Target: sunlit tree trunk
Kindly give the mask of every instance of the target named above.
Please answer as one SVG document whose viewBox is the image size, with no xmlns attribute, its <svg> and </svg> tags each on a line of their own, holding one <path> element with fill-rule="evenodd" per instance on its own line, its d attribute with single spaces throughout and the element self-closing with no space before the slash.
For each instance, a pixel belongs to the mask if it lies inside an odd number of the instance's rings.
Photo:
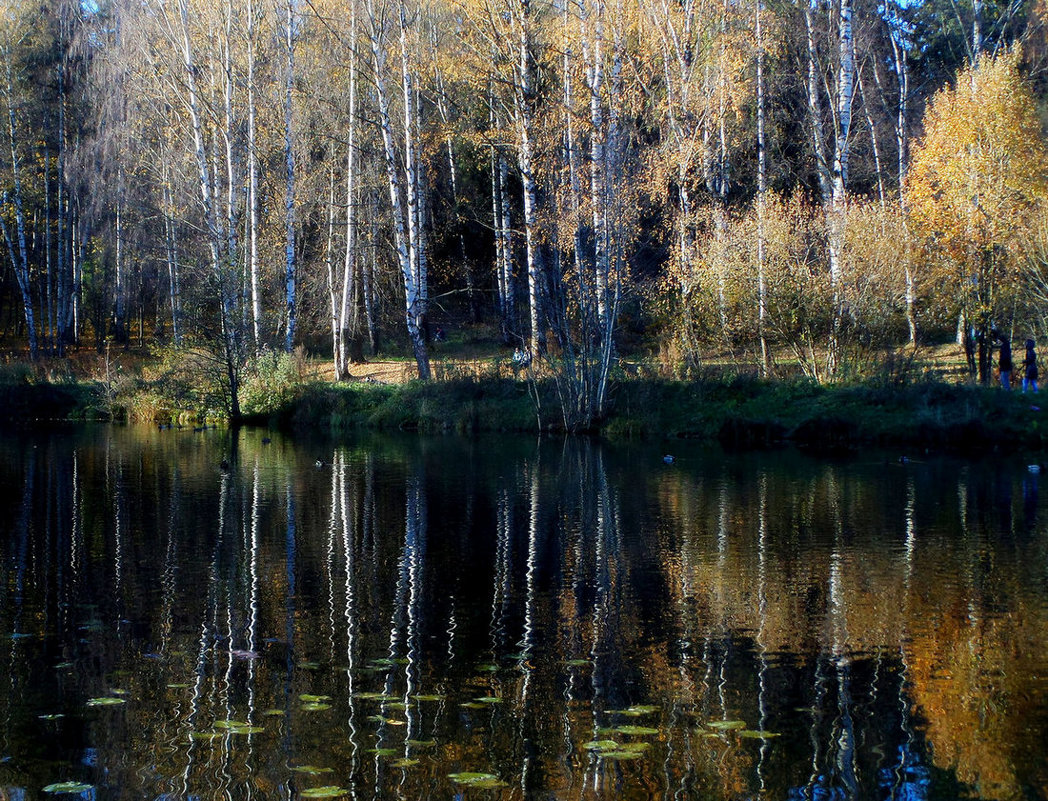
<svg viewBox="0 0 1048 801">
<path fill-rule="evenodd" d="M 262 303 L 259 270 L 258 249 L 258 237 L 259 223 L 257 131 L 256 108 L 256 12 L 253 0 L 248 0 L 247 9 L 247 75 L 246 86 L 247 104 L 248 214 L 248 266 L 251 297 L 251 328 L 253 345 L 256 353 L 262 344 Z"/>
<path fill-rule="evenodd" d="M 350 38 L 348 56 L 348 108 L 345 190 L 346 215 L 345 220 L 345 250 L 343 268 L 341 302 L 337 324 L 335 367 L 336 379 L 341 380 L 348 376 L 348 361 L 363 361 L 361 340 L 358 298 L 363 293 L 362 280 L 358 275 L 360 264 L 357 251 L 357 196 L 358 192 L 357 155 L 357 39 L 357 0 L 350 0 Z"/>
<path fill-rule="evenodd" d="M 771 358 L 767 336 L 766 240 L 767 170 L 766 124 L 764 68 L 763 0 L 757 0 L 755 15 L 756 57 L 756 114 L 758 157 L 757 220 L 758 335 L 760 350 L 760 369 L 762 377 L 767 377 L 771 372 Z"/>
<path fill-rule="evenodd" d="M 420 291 L 414 253 L 418 246 L 415 209 L 417 185 L 413 186 L 416 165 L 409 162 L 414 156 L 414 145 L 409 145 L 412 135 L 414 107 L 411 76 L 408 68 L 406 48 L 406 11 L 401 7 L 400 23 L 402 27 L 401 76 L 405 99 L 404 118 L 406 122 L 405 141 L 406 145 L 405 162 L 409 165 L 406 177 L 401 175 L 390 108 L 391 100 L 387 82 L 386 41 L 385 21 L 375 7 L 374 0 L 368 0 L 368 28 L 374 67 L 374 83 L 379 115 L 379 125 L 382 136 L 387 180 L 393 216 L 394 245 L 405 289 L 405 318 L 416 361 L 419 379 L 427 380 L 431 377 L 426 344 L 419 323 L 423 297 Z M 406 208 L 402 195 L 406 192 L 410 198 Z"/>
<path fill-rule="evenodd" d="M 284 112 L 285 202 L 285 289 L 286 323 L 285 350 L 290 353 L 294 347 L 297 319 L 297 297 L 296 293 L 297 271 L 295 253 L 295 163 L 293 147 L 293 94 L 295 67 L 294 41 L 295 37 L 295 9 L 293 0 L 286 0 L 285 38 L 286 64 Z"/>
<path fill-rule="evenodd" d="M 531 0 L 513 0 L 512 14 L 516 28 L 517 61 L 515 87 L 515 113 L 518 137 L 518 165 L 522 179 L 523 206 L 530 327 L 530 350 L 536 356 L 544 350 L 543 305 L 544 271 L 538 233 L 539 192 L 536 172 L 535 137 L 537 93 L 533 47 L 533 24 Z"/>
</svg>

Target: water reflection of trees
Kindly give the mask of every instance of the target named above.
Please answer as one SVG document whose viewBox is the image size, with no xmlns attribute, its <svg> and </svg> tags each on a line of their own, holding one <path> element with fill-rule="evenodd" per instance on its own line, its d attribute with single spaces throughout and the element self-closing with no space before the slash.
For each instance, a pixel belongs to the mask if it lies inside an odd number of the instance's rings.
<svg viewBox="0 0 1048 801">
<path fill-rule="evenodd" d="M 313 450 L 247 433 L 235 445 L 219 436 L 147 436 L 107 429 L 7 447 L 0 479 L 19 493 L 4 537 L 0 619 L 11 638 L 4 654 L 1 748 L 17 757 L 0 766 L 0 786 L 42 786 L 57 764 L 95 763 L 77 769 L 125 795 L 284 797 L 316 784 L 342 784 L 356 797 L 445 797 L 449 772 L 482 770 L 499 776 L 505 797 L 917 798 L 972 787 L 988 798 L 1043 797 L 1048 778 L 1040 756 L 1047 715 L 1044 691 L 1027 677 L 1046 671 L 1045 535 L 1038 529 L 1035 478 L 1008 478 L 950 464 L 820 465 L 791 456 L 697 459 L 668 469 L 641 449 L 624 453 L 581 442 L 489 448 L 461 440 Z M 608 759 L 588 744 L 609 738 L 650 743 L 638 759 Z M 126 690 L 128 702 L 120 711 L 84 712 L 84 700 Z M 608 733 L 623 724 L 651 727 L 656 734 Z M 62 710 L 63 722 L 39 724 L 37 716 Z M 248 736 L 228 723 L 265 729 Z"/>
</svg>

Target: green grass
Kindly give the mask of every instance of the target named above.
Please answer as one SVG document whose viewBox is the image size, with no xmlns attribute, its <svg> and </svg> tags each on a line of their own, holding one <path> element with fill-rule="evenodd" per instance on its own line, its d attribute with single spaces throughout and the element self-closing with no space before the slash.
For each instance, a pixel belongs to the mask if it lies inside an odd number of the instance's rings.
<svg viewBox="0 0 1048 801">
<path fill-rule="evenodd" d="M 606 438 L 648 437 L 717 440 L 730 447 L 765 447 L 786 443 L 829 451 L 846 451 L 866 444 L 975 454 L 1014 449 L 1037 450 L 1048 445 L 1048 394 L 1042 412 L 1039 396 L 925 379 L 897 386 L 862 384 L 822 386 L 801 379 L 766 381 L 751 376 L 711 375 L 700 380 L 684 381 L 655 378 L 624 378 L 610 384 L 606 415 L 595 431 Z M 279 394 L 260 388 L 266 399 L 250 422 L 332 433 L 361 428 L 391 431 L 456 432 L 536 432 L 557 431 L 561 420 L 555 386 L 551 381 L 533 384 L 506 377 L 454 377 L 441 380 L 395 384 L 281 380 Z M 46 381 L 32 371 L 9 365 L 0 371 L 0 418 L 93 419 L 124 410 L 137 419 L 163 420 L 186 407 L 169 397 L 162 382 L 139 379 L 125 382 L 116 398 L 98 381 Z"/>
</svg>

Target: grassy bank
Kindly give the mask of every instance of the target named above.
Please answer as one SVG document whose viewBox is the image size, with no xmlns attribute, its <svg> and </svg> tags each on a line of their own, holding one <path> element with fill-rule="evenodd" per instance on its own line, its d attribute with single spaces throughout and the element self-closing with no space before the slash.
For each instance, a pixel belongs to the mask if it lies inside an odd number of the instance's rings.
<svg viewBox="0 0 1048 801">
<path fill-rule="evenodd" d="M 805 382 L 772 382 L 740 378 L 691 382 L 633 379 L 613 385 L 609 414 L 598 433 L 610 438 L 641 437 L 717 440 L 727 447 L 756 448 L 790 444 L 821 451 L 847 451 L 867 444 L 968 453 L 982 453 L 1009 449 L 1039 450 L 1048 444 L 1048 402 L 1042 412 L 1039 397 L 994 389 L 934 383 L 888 388 L 865 386 L 822 387 Z M 509 380 L 481 380 L 383 386 L 312 384 L 280 415 L 280 423 L 296 427 L 343 429 L 357 427 L 438 431 L 531 431 L 559 429 L 559 411 L 553 385 L 532 386 Z"/>
<path fill-rule="evenodd" d="M 1013 450 L 1039 450 L 1048 445 L 1048 397 L 1042 412 L 1039 396 L 928 380 L 892 387 L 867 385 L 819 386 L 803 380 L 765 381 L 750 377 L 725 377 L 691 381 L 639 378 L 622 379 L 611 386 L 607 415 L 597 433 L 609 438 L 641 437 L 716 440 L 728 447 L 756 448 L 790 444 L 821 451 L 845 451 L 867 445 L 973 453 Z M 313 378 L 281 385 L 279 393 L 265 393 L 269 401 L 248 422 L 292 429 L 343 431 L 357 428 L 469 433 L 483 431 L 560 431 L 560 407 L 553 382 L 532 384 L 506 377 L 472 377 L 429 382 L 383 383 L 365 380 L 338 384 Z M 183 396 L 169 398 L 158 383 L 136 378 L 115 390 L 111 382 L 66 376 L 56 379 L 9 367 L 0 373 L 0 419 L 94 419 L 112 417 L 154 421 L 216 419 L 216 409 L 195 406 Z"/>
</svg>

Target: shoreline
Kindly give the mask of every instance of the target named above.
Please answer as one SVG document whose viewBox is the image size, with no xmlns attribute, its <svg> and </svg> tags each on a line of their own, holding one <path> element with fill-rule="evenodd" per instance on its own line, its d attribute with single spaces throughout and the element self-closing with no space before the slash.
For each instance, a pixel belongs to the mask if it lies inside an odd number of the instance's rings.
<svg viewBox="0 0 1048 801">
<path fill-rule="evenodd" d="M 1048 443 L 1048 395 L 1042 408 L 1040 394 L 935 382 L 921 382 L 899 386 L 853 385 L 822 386 L 803 381 L 778 381 L 741 377 L 693 381 L 635 378 L 613 383 L 606 416 L 593 430 L 574 432 L 614 440 L 635 438 L 716 442 L 728 449 L 753 450 L 793 446 L 812 453 L 841 454 L 872 446 L 969 455 L 1042 450 Z M 341 432 L 356 429 L 470 433 L 497 432 L 564 434 L 555 386 L 550 382 L 530 383 L 506 378 L 488 378 L 394 384 L 309 382 L 300 385 L 272 412 L 245 416 L 239 423 L 278 429 Z M 157 399 L 151 388 L 141 387 L 117 398 L 107 397 L 103 386 L 95 382 L 55 383 L 0 383 L 0 419 L 15 422 L 51 420 L 128 420 L 158 424 L 221 420 L 213 411 L 187 410 Z"/>
</svg>

